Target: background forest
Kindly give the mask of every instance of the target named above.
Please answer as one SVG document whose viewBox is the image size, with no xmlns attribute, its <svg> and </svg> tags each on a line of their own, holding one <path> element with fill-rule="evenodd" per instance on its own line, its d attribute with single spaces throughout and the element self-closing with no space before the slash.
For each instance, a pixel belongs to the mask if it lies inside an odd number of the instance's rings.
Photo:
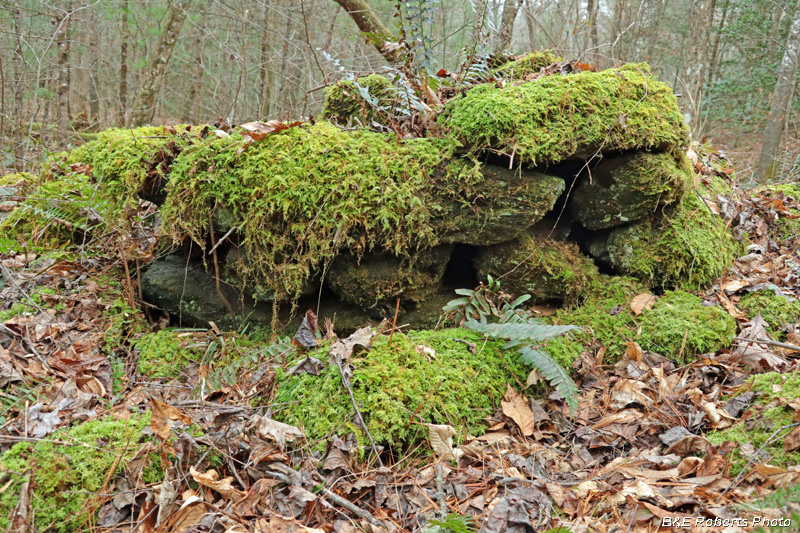
<svg viewBox="0 0 800 533">
<path fill-rule="evenodd" d="M 28 168 L 45 152 L 75 146 L 100 129 L 142 123 L 165 124 L 225 121 L 229 124 L 274 118 L 288 120 L 319 112 L 325 87 L 350 72 L 380 71 L 388 63 L 359 30 L 356 22 L 383 25 L 392 35 L 421 43 L 423 67 L 433 74 L 442 68 L 457 72 L 471 54 L 478 57 L 505 50 L 552 49 L 566 59 L 576 59 L 603 68 L 622 62 L 648 62 L 657 77 L 672 85 L 696 139 L 711 138 L 743 170 L 755 167 L 768 110 L 799 2 L 792 0 L 469 0 L 421 0 L 409 2 L 348 0 L 51 0 L 0 1 L 0 172 Z M 787 119 L 780 119 L 786 129 L 779 170 L 781 177 L 792 177 L 797 163 L 797 128 Z"/>
</svg>

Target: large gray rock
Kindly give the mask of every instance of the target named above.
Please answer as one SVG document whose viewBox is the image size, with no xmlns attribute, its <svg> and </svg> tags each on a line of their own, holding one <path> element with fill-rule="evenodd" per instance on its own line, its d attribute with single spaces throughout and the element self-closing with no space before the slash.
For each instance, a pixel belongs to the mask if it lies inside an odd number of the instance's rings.
<svg viewBox="0 0 800 533">
<path fill-rule="evenodd" d="M 680 199 L 691 181 L 686 169 L 681 167 L 684 161 L 676 161 L 672 154 L 662 153 L 636 152 L 606 159 L 590 171 L 584 170 L 580 175 L 578 184 L 570 195 L 569 207 L 575 220 L 588 229 L 597 230 L 609 228 L 641 219 L 653 213 L 657 207 L 671 204 Z"/>
<path fill-rule="evenodd" d="M 484 180 L 462 193 L 462 197 L 456 199 L 447 197 L 440 199 L 445 206 L 445 215 L 437 222 L 440 240 L 445 243 L 456 243 L 483 246 L 506 242 L 519 236 L 529 227 L 544 217 L 552 208 L 565 187 L 564 181 L 560 178 L 520 168 L 510 170 L 497 165 L 482 165 Z"/>
</svg>

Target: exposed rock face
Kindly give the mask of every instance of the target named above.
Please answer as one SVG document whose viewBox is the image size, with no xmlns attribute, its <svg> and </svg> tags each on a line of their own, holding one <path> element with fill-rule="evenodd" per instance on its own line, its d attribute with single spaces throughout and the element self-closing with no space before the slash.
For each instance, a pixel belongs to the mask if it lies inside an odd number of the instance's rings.
<svg viewBox="0 0 800 533">
<path fill-rule="evenodd" d="M 673 156 L 665 153 L 634 152 L 604 160 L 592 170 L 582 172 L 579 178 L 579 183 L 569 201 L 570 208 L 574 219 L 587 229 L 594 230 L 604 229 L 639 220 L 654 212 L 660 206 L 672 204 L 681 197 L 690 184 L 690 176 L 686 169 L 679 168 Z"/>
<path fill-rule="evenodd" d="M 474 199 L 462 198 L 458 200 L 449 199 L 444 210 L 444 215 L 440 220 L 441 242 L 468 244 L 478 246 L 483 246 L 502 243 L 522 234 L 526 229 L 537 222 L 552 209 L 556 201 L 563 192 L 565 187 L 564 179 L 521 168 L 509 169 L 494 165 L 482 165 L 481 172 L 484 179 L 474 187 L 471 195 Z"/>
</svg>

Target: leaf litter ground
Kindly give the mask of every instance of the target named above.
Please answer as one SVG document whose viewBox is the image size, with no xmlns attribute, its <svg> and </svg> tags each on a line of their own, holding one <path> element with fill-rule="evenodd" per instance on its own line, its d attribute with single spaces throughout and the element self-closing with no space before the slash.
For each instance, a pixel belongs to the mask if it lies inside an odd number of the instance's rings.
<svg viewBox="0 0 800 533">
<path fill-rule="evenodd" d="M 739 324 L 739 332 L 729 348 L 680 366 L 629 341 L 624 354 L 608 354 L 601 345 L 585 350 L 573 368 L 581 393 L 574 417 L 556 393 L 533 399 L 521 393 L 522 383 L 510 383 L 483 436 L 468 440 L 450 425 L 420 425 L 428 443 L 403 452 L 373 449 L 345 427 L 322 443 L 308 441 L 300 428 L 273 420 L 276 373 L 284 368 L 291 344 L 264 344 L 215 329 L 169 331 L 169 340 L 176 352 L 195 352 L 195 363 L 159 378 L 137 374 L 137 334 L 167 325 L 137 303 L 137 258 L 152 257 L 154 240 L 112 235 L 93 241 L 94 254 L 10 253 L 1 256 L 0 391 L 2 401 L 0 501 L 7 529 L 182 531 L 420 531 L 543 531 L 653 531 L 669 517 L 690 517 L 691 524 L 714 531 L 716 518 L 741 530 L 734 519 L 763 517 L 791 519 L 800 482 L 797 359 L 800 340 L 796 312 L 792 323 L 778 323 L 775 304 L 800 295 L 800 268 L 797 257 L 800 197 L 791 189 L 774 188 L 731 197 L 703 197 L 708 208 L 738 222 L 751 239 L 748 251 L 702 297 L 710 304 L 720 304 Z M 377 332 L 363 331 L 340 341 L 327 331 L 326 349 L 312 350 L 298 366 L 310 372 L 330 357 L 346 375 L 353 352 L 366 349 Z M 702 180 L 728 179 L 715 154 L 706 152 L 692 159 Z M 650 309 L 659 296 L 632 293 L 626 312 L 636 317 Z M 398 334 L 388 324 L 381 335 Z"/>
</svg>

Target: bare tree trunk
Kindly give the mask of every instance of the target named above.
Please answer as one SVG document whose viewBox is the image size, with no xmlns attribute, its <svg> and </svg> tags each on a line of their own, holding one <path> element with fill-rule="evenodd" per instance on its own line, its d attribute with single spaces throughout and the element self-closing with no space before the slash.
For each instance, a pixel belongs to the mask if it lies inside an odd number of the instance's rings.
<svg viewBox="0 0 800 533">
<path fill-rule="evenodd" d="M 261 39 L 259 80 L 260 98 L 259 115 L 264 119 L 269 118 L 271 113 L 271 108 L 273 77 L 273 69 L 269 60 L 273 45 L 273 41 L 270 34 L 272 23 L 272 9 L 269 3 L 265 3 Z"/>
<path fill-rule="evenodd" d="M 758 180 L 767 181 L 774 179 L 777 168 L 777 157 L 784 126 L 789 115 L 795 87 L 798 67 L 798 52 L 800 52 L 800 0 L 798 0 L 795 10 L 794 16 L 783 57 L 778 74 L 778 79 L 772 97 L 763 137 L 760 156 L 757 169 Z"/>
<path fill-rule="evenodd" d="M 94 31 L 90 33 L 90 66 L 88 74 L 89 110 L 88 124 L 93 127 L 99 122 L 100 108 L 100 103 L 97 86 L 99 47 L 99 32 Z"/>
<path fill-rule="evenodd" d="M 618 59 L 618 53 L 620 44 L 619 42 L 622 37 L 622 17 L 625 7 L 625 0 L 616 0 L 614 7 L 614 17 L 612 27 L 612 41 L 610 54 L 613 59 Z"/>
<path fill-rule="evenodd" d="M 197 108 L 202 89 L 201 84 L 204 72 L 203 61 L 206 13 L 204 9 L 201 9 L 200 21 L 194 43 L 194 50 L 195 54 L 190 81 L 189 95 L 185 115 L 188 122 L 192 124 L 197 123 Z"/>
<path fill-rule="evenodd" d="M 15 82 L 14 95 L 14 114 L 15 126 L 20 132 L 24 131 L 23 125 L 24 121 L 23 96 L 23 84 L 24 78 L 22 70 L 22 60 L 23 58 L 21 29 L 19 23 L 19 11 L 14 8 L 13 13 L 14 27 L 16 42 L 13 58 Z M 15 165 L 21 170 L 20 163 L 23 157 L 23 144 L 20 138 L 14 140 L 15 145 L 14 154 Z"/>
<path fill-rule="evenodd" d="M 164 75 L 172 53 L 180 33 L 192 0 L 173 0 L 170 5 L 166 23 L 153 51 L 148 65 L 142 75 L 141 83 L 133 104 L 130 123 L 134 127 L 144 125 L 152 120 L 155 112 L 155 102 L 159 87 Z"/>
<path fill-rule="evenodd" d="M 598 47 L 597 14 L 597 9 L 599 0 L 587 0 L 588 23 L 589 25 L 591 49 L 596 51 Z"/>
<path fill-rule="evenodd" d="M 69 110 L 70 71 L 69 60 L 70 43 L 68 38 L 69 10 L 69 6 L 67 2 L 59 2 L 59 11 L 64 14 L 60 18 L 56 19 L 57 28 L 56 29 L 58 83 L 57 90 L 58 120 L 58 128 L 59 142 L 65 143 L 68 133 Z M 42 128 L 45 129 L 47 125 L 43 123 Z"/>
<path fill-rule="evenodd" d="M 720 61 L 719 54 L 719 47 L 722 35 L 727 19 L 730 0 L 726 0 L 724 3 L 720 21 L 715 34 L 710 58 L 706 84 L 709 84 L 713 82 L 716 75 L 716 71 Z"/>
<path fill-rule="evenodd" d="M 522 3 L 522 0 L 505 0 L 503 4 L 503 9 L 501 19 L 501 26 L 499 36 L 498 50 L 505 50 L 511 43 L 513 35 L 514 24 L 520 7 Z"/>
<path fill-rule="evenodd" d="M 123 0 L 121 8 L 121 31 L 120 54 L 120 69 L 119 100 L 120 104 L 118 120 L 123 125 L 127 124 L 127 97 L 128 85 L 127 81 L 128 67 L 128 7 L 129 3 L 128 0 Z"/>
<path fill-rule="evenodd" d="M 700 135 L 701 125 L 700 116 L 702 105 L 703 90 L 707 75 L 709 60 L 709 42 L 716 4 L 716 0 L 703 0 L 691 3 L 691 8 L 689 12 L 689 25 L 688 42 L 681 72 L 683 91 L 683 107 L 690 112 L 692 133 L 696 136 Z"/>
<path fill-rule="evenodd" d="M 397 58 L 395 51 L 388 48 L 385 45 L 390 42 L 393 34 L 387 26 L 383 24 L 368 4 L 366 0 L 335 0 L 338 4 L 344 8 L 355 22 L 362 33 L 368 34 L 372 35 L 371 41 L 373 45 L 384 58 L 391 63 L 396 62 Z"/>
</svg>

